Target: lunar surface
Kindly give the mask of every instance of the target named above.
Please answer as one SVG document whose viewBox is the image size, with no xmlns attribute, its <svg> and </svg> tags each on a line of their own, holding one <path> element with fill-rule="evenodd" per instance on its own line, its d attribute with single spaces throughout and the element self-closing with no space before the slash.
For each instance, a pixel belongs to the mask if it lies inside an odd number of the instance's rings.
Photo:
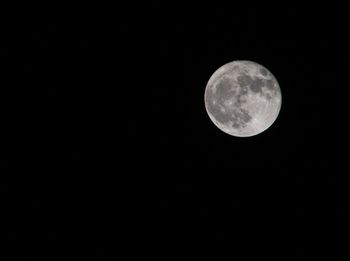
<svg viewBox="0 0 350 261">
<path fill-rule="evenodd" d="M 234 61 L 224 65 L 214 72 L 207 84 L 205 91 L 205 105 L 207 113 L 214 124 L 225 133 L 239 137 L 247 137 L 256 135 L 268 129 L 276 120 L 280 110 L 282 99 L 280 87 L 276 79 L 268 69 L 261 65 L 251 61 Z"/>
</svg>

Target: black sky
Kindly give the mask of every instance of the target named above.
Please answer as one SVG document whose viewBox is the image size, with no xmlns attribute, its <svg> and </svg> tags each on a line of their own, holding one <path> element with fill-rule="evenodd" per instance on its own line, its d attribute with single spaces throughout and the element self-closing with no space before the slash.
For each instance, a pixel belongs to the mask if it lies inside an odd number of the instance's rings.
<svg viewBox="0 0 350 261">
<path fill-rule="evenodd" d="M 347 141 L 347 74 L 348 66 L 347 15 L 345 9 L 320 4 L 311 8 L 299 5 L 262 6 L 224 5 L 213 3 L 197 5 L 172 5 L 154 1 L 148 4 L 110 7 L 52 7 L 16 18 L 3 19 L 0 50 L 2 83 L 0 89 L 2 129 L 0 166 L 1 176 L 1 189 L 6 245 L 14 260 L 59 259 L 69 256 L 94 258 L 98 260 L 122 260 L 138 258 L 168 259 L 239 259 L 243 257 L 285 257 L 341 256 L 345 250 L 346 220 L 348 216 Z M 204 89 L 209 78 L 218 67 L 233 60 L 250 60 L 263 64 L 276 76 L 282 91 L 282 107 L 278 119 L 266 132 L 250 138 L 235 138 L 218 130 L 207 116 L 204 105 Z"/>
</svg>

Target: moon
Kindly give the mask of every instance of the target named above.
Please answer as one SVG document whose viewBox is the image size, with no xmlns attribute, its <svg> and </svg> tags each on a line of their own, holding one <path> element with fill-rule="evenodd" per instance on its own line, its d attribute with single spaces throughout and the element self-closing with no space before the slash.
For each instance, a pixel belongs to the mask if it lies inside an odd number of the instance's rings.
<svg viewBox="0 0 350 261">
<path fill-rule="evenodd" d="M 222 131 L 230 135 L 238 137 L 250 137 L 261 133 L 266 130 L 274 123 L 278 116 L 280 111 L 282 100 L 281 89 L 276 79 L 268 69 L 256 62 L 244 60 L 238 60 L 225 64 L 217 69 L 210 78 L 205 89 L 205 107 L 211 121 Z"/>
</svg>

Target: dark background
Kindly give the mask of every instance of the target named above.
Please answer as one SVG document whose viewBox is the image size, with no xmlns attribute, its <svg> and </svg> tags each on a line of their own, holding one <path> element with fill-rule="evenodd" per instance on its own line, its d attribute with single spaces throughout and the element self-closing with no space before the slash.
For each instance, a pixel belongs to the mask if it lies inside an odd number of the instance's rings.
<svg viewBox="0 0 350 261">
<path fill-rule="evenodd" d="M 133 3 L 128 6 L 29 6 L 34 10 L 3 17 L 1 28 L 0 62 L 1 70 L 0 102 L 1 110 L 1 155 L 0 159 L 2 230 L 7 243 L 4 247 L 11 256 L 8 260 L 60 260 L 67 257 L 90 257 L 97 260 L 131 260 L 135 258 L 170 259 L 235 259 L 263 257 L 340 257 L 345 253 L 346 245 L 348 208 L 347 123 L 348 30 L 346 9 L 322 4 L 315 6 L 294 5 L 266 6 L 210 3 L 175 5 L 153 2 L 141 5 Z M 275 75 L 281 87 L 283 100 L 279 117 L 271 127 L 260 135 L 249 138 L 232 137 L 217 129 L 207 116 L 204 105 L 204 89 L 211 75 L 219 66 L 234 60 L 250 60 L 263 64 Z"/>
</svg>

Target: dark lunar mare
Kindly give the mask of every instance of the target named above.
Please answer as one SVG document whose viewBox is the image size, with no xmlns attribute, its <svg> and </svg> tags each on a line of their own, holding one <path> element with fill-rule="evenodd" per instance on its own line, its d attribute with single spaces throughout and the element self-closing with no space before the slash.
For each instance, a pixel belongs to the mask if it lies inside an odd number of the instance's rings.
<svg viewBox="0 0 350 261">
<path fill-rule="evenodd" d="M 274 90 L 275 89 L 275 85 L 274 84 L 275 80 L 273 79 L 268 79 L 270 80 L 266 80 L 265 84 L 268 89 L 270 90 Z"/>
<path fill-rule="evenodd" d="M 257 93 L 262 93 L 262 88 L 265 86 L 266 82 L 264 79 L 258 78 L 253 78 L 246 74 L 245 74 L 238 76 L 237 79 L 238 82 L 241 87 L 249 87 L 252 92 Z"/>
<path fill-rule="evenodd" d="M 245 87 L 250 85 L 252 81 L 252 79 L 249 75 L 243 74 L 241 76 L 240 74 L 237 78 L 237 81 L 240 87 Z"/>
<path fill-rule="evenodd" d="M 267 76 L 268 75 L 268 71 L 264 68 L 262 68 L 259 70 L 260 72 L 263 76 Z"/>
<path fill-rule="evenodd" d="M 253 80 L 252 81 L 250 87 L 251 90 L 255 93 L 262 93 L 262 89 L 264 85 L 264 81 L 262 79 L 258 78 L 257 78 Z"/>
<path fill-rule="evenodd" d="M 252 92 L 260 94 L 266 98 L 266 99 L 271 100 L 272 96 L 270 94 L 266 94 L 262 91 L 265 86 L 268 90 L 273 91 L 274 95 L 277 92 L 275 84 L 276 80 L 274 78 L 267 80 L 260 78 L 253 78 L 246 74 L 244 74 L 237 77 L 237 81 L 241 87 L 240 89 L 243 95 L 247 94 L 248 90 L 247 88 L 249 88 Z"/>
<path fill-rule="evenodd" d="M 217 96 L 221 99 L 226 99 L 234 94 L 235 90 L 234 86 L 233 86 L 231 81 L 229 78 L 225 78 L 220 79 L 216 86 L 216 92 Z"/>
<path fill-rule="evenodd" d="M 236 87 L 232 85 L 232 80 L 228 78 L 224 78 L 220 79 L 216 86 L 216 91 L 214 95 L 212 88 L 208 88 L 206 99 L 207 108 L 209 112 L 213 115 L 216 120 L 222 124 L 226 124 L 230 121 L 232 121 L 232 127 L 238 129 L 236 128 L 241 128 L 246 126 L 246 125 L 252 118 L 247 111 L 242 108 L 242 104 L 245 102 L 242 98 L 248 91 L 247 89 L 252 80 L 249 76 L 246 78 L 241 78 L 246 84 L 239 88 L 239 93 L 236 92 Z M 224 113 L 220 110 L 220 105 L 225 108 L 224 102 L 233 97 L 231 96 L 236 96 L 236 103 L 232 106 L 234 106 L 235 110 L 229 110 Z M 215 106 L 213 103 L 214 99 L 216 102 Z"/>
</svg>

